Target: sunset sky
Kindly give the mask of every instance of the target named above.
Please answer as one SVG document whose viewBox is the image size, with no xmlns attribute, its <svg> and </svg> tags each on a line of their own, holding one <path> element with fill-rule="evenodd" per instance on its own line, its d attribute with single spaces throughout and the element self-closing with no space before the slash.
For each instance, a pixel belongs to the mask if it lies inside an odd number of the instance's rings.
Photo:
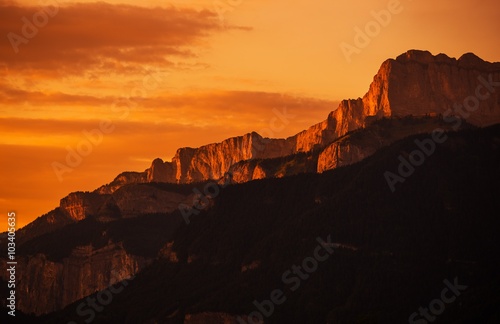
<svg viewBox="0 0 500 324">
<path fill-rule="evenodd" d="M 475 1 L 385 0 L 224 0 L 84 1 L 44 0 L 14 2 L 0 0 L 0 161 L 1 167 L 0 212 L 17 211 L 19 228 L 59 205 L 59 200 L 71 192 L 92 190 L 110 181 L 121 171 L 144 171 L 157 156 L 170 161 L 178 147 L 195 147 L 266 128 L 274 115 L 273 108 L 294 115 L 287 126 L 273 137 L 290 136 L 326 118 L 342 99 L 361 97 L 366 92 L 381 63 L 411 49 L 423 49 L 459 58 L 465 52 L 473 52 L 487 61 L 500 61 L 498 41 L 500 3 L 496 0 Z M 68 150 L 84 149 L 85 132 L 95 133 L 96 128 L 104 134 L 74 168 L 58 177 L 53 168 L 54 163 L 65 164 Z M 347 57 L 341 48 L 342 43 L 355 46 L 356 27 L 362 29 L 376 21 L 374 17 L 382 10 L 392 12 L 377 30 L 373 30 L 368 44 Z"/>
</svg>

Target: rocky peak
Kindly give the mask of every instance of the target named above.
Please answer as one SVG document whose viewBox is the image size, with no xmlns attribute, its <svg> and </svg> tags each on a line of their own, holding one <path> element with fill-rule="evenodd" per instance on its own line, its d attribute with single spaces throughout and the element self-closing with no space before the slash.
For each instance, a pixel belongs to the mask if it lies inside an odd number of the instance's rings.
<svg viewBox="0 0 500 324">
<path fill-rule="evenodd" d="M 400 63 L 415 62 L 427 64 L 431 63 L 435 61 L 435 56 L 432 55 L 429 51 L 415 50 L 410 50 L 400 55 L 396 58 L 396 61 L 400 62 Z"/>
<path fill-rule="evenodd" d="M 494 71 L 499 69 L 500 67 L 499 63 L 490 63 L 483 60 L 479 57 L 477 56 L 473 53 L 467 53 L 463 55 L 458 59 L 458 66 L 462 68 L 469 69 L 475 69 L 485 71 Z"/>
<path fill-rule="evenodd" d="M 150 168 L 146 170 L 146 174 L 147 182 L 175 182 L 175 178 L 176 174 L 175 164 L 167 162 L 165 162 L 161 159 L 157 157 L 152 163 Z"/>
</svg>

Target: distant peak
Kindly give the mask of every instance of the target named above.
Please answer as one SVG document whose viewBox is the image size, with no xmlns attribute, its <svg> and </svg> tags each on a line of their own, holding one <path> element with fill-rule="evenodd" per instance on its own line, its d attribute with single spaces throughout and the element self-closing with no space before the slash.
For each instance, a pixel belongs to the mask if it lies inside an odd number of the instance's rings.
<svg viewBox="0 0 500 324">
<path fill-rule="evenodd" d="M 484 62 L 483 60 L 473 53 L 471 52 L 470 52 L 462 55 L 459 59 L 459 61 L 467 61 L 472 60 L 477 61 Z"/>
<path fill-rule="evenodd" d="M 491 63 L 485 61 L 473 53 L 469 52 L 462 55 L 459 59 L 451 58 L 445 54 L 441 53 L 434 56 L 433 54 L 428 51 L 418 50 L 410 50 L 396 57 L 396 61 L 400 63 L 404 63 L 415 62 L 423 64 L 439 63 L 458 64 L 459 67 L 471 69 L 489 70 L 494 69 L 498 69 L 500 63 L 494 63 L 492 66 Z"/>
<path fill-rule="evenodd" d="M 467 53 L 463 55 L 458 59 L 458 61 L 459 65 L 463 67 L 470 68 L 480 68 L 487 69 L 489 68 L 489 64 L 479 57 L 473 53 Z"/>
<path fill-rule="evenodd" d="M 406 62 L 415 61 L 423 63 L 430 63 L 434 61 L 434 57 L 429 51 L 417 50 L 408 50 L 408 51 L 400 55 L 396 58 L 396 61 L 401 62 Z"/>
<path fill-rule="evenodd" d="M 153 160 L 152 164 L 163 164 L 164 162 L 161 158 L 157 158 Z"/>
</svg>

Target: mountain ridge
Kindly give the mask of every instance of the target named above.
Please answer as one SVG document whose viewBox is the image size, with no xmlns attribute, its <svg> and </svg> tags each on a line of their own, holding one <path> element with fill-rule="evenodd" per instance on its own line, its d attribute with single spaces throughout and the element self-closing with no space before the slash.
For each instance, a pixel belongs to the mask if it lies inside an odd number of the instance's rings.
<svg viewBox="0 0 500 324">
<path fill-rule="evenodd" d="M 393 59 L 384 61 L 369 87 L 368 91 L 362 98 L 342 100 L 337 108 L 328 114 L 326 119 L 288 138 L 264 138 L 257 133 L 253 132 L 196 148 L 186 147 L 178 149 L 171 162 L 156 158 L 150 167 L 143 172 L 135 173 L 130 177 L 122 173 L 111 183 L 96 189 L 100 193 L 110 193 L 121 185 L 128 183 L 156 181 L 160 182 L 183 183 L 221 179 L 233 164 L 246 160 L 281 157 L 301 152 L 324 148 L 336 139 L 354 130 L 364 127 L 372 121 L 385 117 L 392 117 L 439 115 L 454 108 L 454 104 L 462 102 L 468 95 L 474 95 L 479 81 L 474 82 L 478 77 L 487 78 L 491 75 L 493 80 L 500 80 L 500 62 L 494 63 L 487 62 L 472 53 L 463 54 L 459 59 L 451 58 L 444 54 L 432 55 L 429 51 L 410 50 Z M 478 126 L 486 126 L 500 122 L 500 97 L 498 92 L 493 92 L 489 99 L 481 101 L 478 111 L 468 116 L 469 123 Z"/>
<path fill-rule="evenodd" d="M 252 301 L 268 299 L 273 287 L 285 291 L 287 303 L 278 307 L 266 323 L 354 323 L 369 319 L 370 323 L 395 323 L 403 321 L 422 304 L 426 305 L 437 296 L 443 279 L 459 278 L 459 283 L 470 286 L 460 299 L 460 305 L 450 305 L 439 319 L 445 322 L 476 322 L 482 315 L 491 320 L 498 317 L 498 312 L 487 312 L 498 304 L 498 280 L 499 258 L 495 251 L 499 221 L 494 211 L 499 209 L 498 193 L 500 133 L 500 125 L 489 127 L 448 133 L 449 138 L 399 191 L 391 193 L 384 180 L 383 172 L 396 166 L 399 152 L 412 150 L 416 139 L 425 139 L 427 134 L 413 135 L 383 148 L 359 163 L 319 174 L 311 173 L 277 179 L 269 178 L 226 187 L 214 201 L 214 206 L 193 217 L 190 225 L 183 223 L 179 213 L 150 215 L 104 223 L 86 219 L 56 233 L 49 242 L 43 238 L 34 239 L 27 247 L 48 255 L 49 265 L 62 258 L 65 263 L 80 264 L 85 260 L 84 249 L 69 253 L 71 247 L 87 244 L 101 261 L 110 252 L 117 257 L 116 268 L 129 271 L 138 261 L 121 262 L 129 255 L 158 255 L 150 265 L 140 270 L 123 294 L 113 295 L 113 302 L 97 315 L 95 323 L 121 322 L 132 323 L 146 320 L 167 323 L 189 323 L 193 316 L 206 323 L 220 311 L 233 322 L 256 309 Z M 330 234 L 335 251 L 295 292 L 280 279 L 283 272 L 311 255 L 317 237 L 325 238 Z M 80 299 L 57 312 L 38 318 L 41 322 L 52 323 L 70 319 L 82 324 L 86 318 L 76 310 L 86 299 Z M 97 276 L 83 266 L 77 276 Z M 167 221 L 181 221 L 174 232 L 172 224 L 163 224 Z M 58 237 L 67 237 L 67 246 L 60 246 Z M 137 251 L 139 244 L 150 251 L 145 254 Z M 145 243 L 147 237 L 165 245 Z M 103 246 L 107 240 L 124 243 Z M 106 264 L 91 271 L 107 271 Z M 38 256 L 33 262 L 44 261 Z"/>
<path fill-rule="evenodd" d="M 131 276 L 140 271 L 151 261 L 151 255 L 137 257 L 133 253 L 125 251 L 104 228 L 109 224 L 146 217 L 145 215 L 175 215 L 175 221 L 162 226 L 175 229 L 183 224 L 178 208 L 181 204 L 196 206 L 197 191 L 204 184 L 222 181 L 229 174 L 232 183 L 248 182 L 258 179 L 287 177 L 301 173 L 321 173 L 361 161 L 396 141 L 415 134 L 430 133 L 433 129 L 454 130 L 471 127 L 478 127 L 500 122 L 500 91 L 491 91 L 488 99 L 482 100 L 477 110 L 468 116 L 462 116 L 452 110 L 455 104 L 474 94 L 479 82 L 478 78 L 500 80 L 500 64 L 484 62 L 473 54 L 465 54 L 457 60 L 442 54 L 434 56 L 428 52 L 409 51 L 393 59 L 386 60 L 375 76 L 367 93 L 361 98 L 345 100 L 322 121 L 295 135 L 282 139 L 264 138 L 255 132 L 194 148 L 179 148 L 171 162 L 156 158 L 144 172 L 123 172 L 111 182 L 91 192 L 74 192 L 63 198 L 59 206 L 18 231 L 17 240 L 27 254 L 36 256 L 24 258 L 25 265 L 31 269 L 24 279 L 20 309 L 40 314 L 59 309 L 96 289 L 103 289 L 110 278 L 109 268 L 114 266 L 126 269 L 124 276 Z M 63 261 L 36 254 L 43 242 L 42 237 L 49 239 L 52 232 L 62 232 L 70 226 L 79 224 L 90 226 L 85 230 L 99 241 L 99 246 L 82 245 L 82 249 L 65 252 Z M 50 283 L 39 281 L 43 277 L 54 282 L 49 293 L 59 302 L 31 304 Z M 84 266 L 87 259 L 103 260 L 110 256 L 120 261 L 115 264 L 103 262 L 94 267 Z M 85 286 L 73 278 L 93 278 L 101 274 L 98 286 Z M 37 274 L 35 270 L 47 264 L 47 273 Z M 73 292 L 64 291 L 68 285 L 77 285 L 78 289 Z M 148 241 L 151 228 L 141 234 L 141 238 Z M 64 273 L 64 279 L 55 279 L 54 273 Z M 315 203 L 321 204 L 325 197 L 315 197 Z M 161 243 L 171 236 L 158 236 Z M 49 242 L 49 247 L 57 246 L 58 242 Z M 69 270 L 62 264 L 71 264 L 73 268 Z M 171 255 L 171 259 L 177 259 L 178 255 Z M 449 123 L 458 119 L 461 123 Z"/>
</svg>

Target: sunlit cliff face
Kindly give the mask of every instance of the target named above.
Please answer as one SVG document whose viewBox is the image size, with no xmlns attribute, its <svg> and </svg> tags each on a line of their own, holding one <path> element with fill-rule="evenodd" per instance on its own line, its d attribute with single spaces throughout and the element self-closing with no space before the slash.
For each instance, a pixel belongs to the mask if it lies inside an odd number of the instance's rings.
<svg viewBox="0 0 500 324">
<path fill-rule="evenodd" d="M 0 188 L 0 210 L 4 213 L 13 210 L 18 211 L 18 227 L 59 205 L 59 199 L 76 190 L 92 190 L 114 178 L 122 170 L 145 170 L 154 158 L 171 159 L 179 147 L 195 147 L 251 132 L 269 129 L 277 110 L 294 116 L 287 124 L 272 133 L 272 137 L 284 138 L 295 134 L 324 119 L 342 99 L 362 96 L 382 62 L 411 48 L 429 49 L 434 54 L 443 52 L 456 57 L 471 51 L 489 61 L 500 61 L 496 44 L 498 2 L 491 0 L 478 3 L 470 0 L 459 2 L 398 1 L 398 9 L 376 35 L 370 36 L 369 43 L 347 59 L 339 44 L 346 43 L 355 45 L 356 33 L 375 19 L 373 14 L 388 10 L 390 1 L 378 0 L 367 4 L 359 1 L 314 3 L 309 1 L 259 0 L 235 2 L 191 1 L 107 1 L 103 2 L 81 1 L 31 1 L 3 2 L 0 7 L 0 82 L 0 125 L 2 178 L 5 184 Z M 371 96 L 365 106 L 372 114 L 374 105 L 391 98 Z M 85 153 L 68 164 L 68 155 L 79 151 Z M 351 117 L 352 125 L 340 124 L 342 131 L 353 127 L 360 122 Z M 54 162 L 58 167 L 62 174 L 54 171 Z"/>
</svg>

